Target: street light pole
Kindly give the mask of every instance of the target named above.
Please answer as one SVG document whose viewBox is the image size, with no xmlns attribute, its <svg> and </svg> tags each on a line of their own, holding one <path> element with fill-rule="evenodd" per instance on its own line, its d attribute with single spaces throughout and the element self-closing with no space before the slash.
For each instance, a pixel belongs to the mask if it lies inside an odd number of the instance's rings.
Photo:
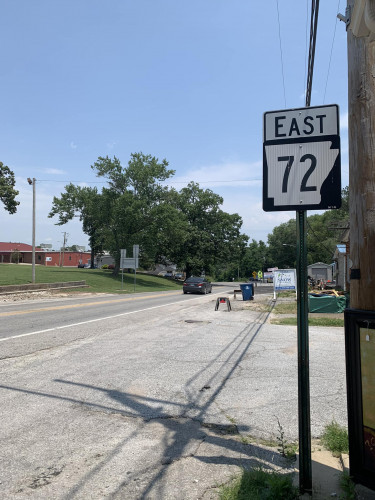
<svg viewBox="0 0 375 500">
<path fill-rule="evenodd" d="M 36 191 L 35 188 L 36 180 L 34 177 L 33 179 L 29 178 L 27 180 L 29 184 L 33 186 L 33 200 L 32 221 L 32 283 L 35 283 L 35 216 L 36 202 L 35 195 Z"/>
</svg>

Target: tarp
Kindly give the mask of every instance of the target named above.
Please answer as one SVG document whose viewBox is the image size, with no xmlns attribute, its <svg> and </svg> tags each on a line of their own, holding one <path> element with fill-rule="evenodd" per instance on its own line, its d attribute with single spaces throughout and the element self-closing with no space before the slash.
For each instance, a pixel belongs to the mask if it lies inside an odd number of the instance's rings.
<svg viewBox="0 0 375 500">
<path fill-rule="evenodd" d="M 346 305 L 346 296 L 336 296 L 332 295 L 320 296 L 319 297 L 309 294 L 308 305 L 309 303 L 309 312 L 314 313 L 341 313 L 345 311 Z"/>
</svg>

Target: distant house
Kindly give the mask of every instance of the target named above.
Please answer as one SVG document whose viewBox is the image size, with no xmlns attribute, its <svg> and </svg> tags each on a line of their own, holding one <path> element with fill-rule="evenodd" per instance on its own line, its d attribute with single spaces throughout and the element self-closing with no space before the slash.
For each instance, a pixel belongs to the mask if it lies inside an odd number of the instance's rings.
<svg viewBox="0 0 375 500">
<path fill-rule="evenodd" d="M 350 291 L 350 270 L 352 263 L 350 259 L 350 228 L 348 223 L 348 227 L 345 228 L 341 236 L 341 244 L 337 245 L 334 255 L 334 261 L 336 265 L 336 280 L 338 285 L 345 291 Z"/>
<path fill-rule="evenodd" d="M 350 269 L 349 268 L 349 264 L 350 260 L 348 256 L 347 249 L 347 244 L 339 244 L 336 248 L 333 259 L 335 263 L 336 270 L 335 271 L 335 277 L 338 288 L 339 286 L 342 290 L 346 291 L 348 290 L 349 274 Z"/>
<path fill-rule="evenodd" d="M 79 264 L 86 264 L 90 263 L 91 256 L 91 252 L 76 252 L 66 251 L 62 252 L 48 251 L 38 247 L 35 247 L 35 263 L 39 265 L 51 266 L 78 267 Z M 15 263 L 32 264 L 32 246 L 24 243 L 12 243 L 0 242 L 0 263 Z"/>
<path fill-rule="evenodd" d="M 96 258 L 96 262 L 97 266 L 99 269 L 103 267 L 103 265 L 109 265 L 114 266 L 115 264 L 115 260 L 111 255 L 107 254 L 102 254 L 104 255 L 98 256 Z"/>
<path fill-rule="evenodd" d="M 324 280 L 325 282 L 334 280 L 333 279 L 333 266 L 330 264 L 326 264 L 321 262 L 317 262 L 319 263 L 312 264 L 308 266 L 308 275 L 312 278 L 316 280 Z"/>
</svg>

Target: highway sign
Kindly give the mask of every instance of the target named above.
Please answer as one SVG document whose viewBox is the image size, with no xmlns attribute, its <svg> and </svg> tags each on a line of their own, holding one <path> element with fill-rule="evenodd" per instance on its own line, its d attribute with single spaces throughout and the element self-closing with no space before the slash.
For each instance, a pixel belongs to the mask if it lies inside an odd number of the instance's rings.
<svg viewBox="0 0 375 500">
<path fill-rule="evenodd" d="M 339 122 L 339 109 L 337 105 L 324 106 L 274 111 L 264 113 L 263 170 L 263 210 L 270 211 L 309 210 L 340 208 L 341 204 L 341 168 Z"/>
</svg>

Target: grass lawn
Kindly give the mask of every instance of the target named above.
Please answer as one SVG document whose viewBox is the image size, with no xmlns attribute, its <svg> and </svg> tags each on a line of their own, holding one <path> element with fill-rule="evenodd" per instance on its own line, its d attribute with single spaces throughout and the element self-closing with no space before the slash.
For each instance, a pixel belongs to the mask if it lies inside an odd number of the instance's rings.
<svg viewBox="0 0 375 500">
<path fill-rule="evenodd" d="M 35 271 L 35 279 L 36 283 L 46 283 L 76 281 L 85 280 L 89 288 L 79 288 L 71 289 L 71 291 L 84 291 L 106 293 L 134 293 L 134 274 L 124 273 L 123 292 L 121 289 L 121 272 L 116 279 L 110 270 L 73 268 L 67 268 L 40 266 L 36 266 Z M 27 284 L 32 282 L 32 266 L 19 264 L 0 264 L 0 286 L 7 285 Z M 137 273 L 136 278 L 136 292 L 168 291 L 169 290 L 181 290 L 181 283 L 165 278 Z"/>
<path fill-rule="evenodd" d="M 316 326 L 339 327 L 344 327 L 344 318 L 329 318 L 319 317 L 313 318 L 309 317 L 308 322 L 309 326 Z M 271 324 L 284 325 L 297 325 L 297 317 L 287 317 L 285 318 L 275 318 L 271 320 Z"/>
</svg>

